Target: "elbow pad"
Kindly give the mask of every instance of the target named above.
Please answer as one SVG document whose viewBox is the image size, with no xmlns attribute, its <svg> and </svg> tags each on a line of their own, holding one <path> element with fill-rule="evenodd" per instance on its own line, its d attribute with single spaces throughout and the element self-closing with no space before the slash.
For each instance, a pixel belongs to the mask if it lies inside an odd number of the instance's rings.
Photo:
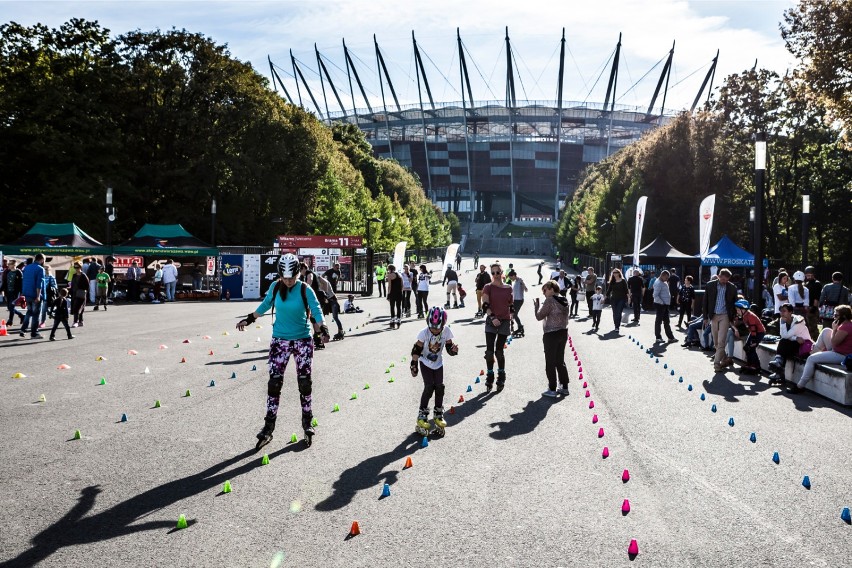
<svg viewBox="0 0 852 568">
<path fill-rule="evenodd" d="M 514 304 L 511 304 L 509 308 L 510 314 L 514 314 L 515 312 Z"/>
<path fill-rule="evenodd" d="M 416 356 L 418 357 L 422 355 L 423 350 L 423 346 L 416 343 L 412 346 L 411 356 Z"/>
</svg>

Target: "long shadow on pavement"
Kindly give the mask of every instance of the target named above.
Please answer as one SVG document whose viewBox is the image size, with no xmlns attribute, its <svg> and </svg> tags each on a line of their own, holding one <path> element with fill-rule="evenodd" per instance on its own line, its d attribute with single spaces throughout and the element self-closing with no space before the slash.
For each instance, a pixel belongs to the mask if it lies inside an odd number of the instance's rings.
<svg viewBox="0 0 852 568">
<path fill-rule="evenodd" d="M 723 397 L 727 402 L 739 402 L 739 397 L 746 396 L 754 396 L 770 388 L 768 385 L 753 380 L 742 382 L 735 382 L 729 379 L 727 375 L 723 373 L 715 373 L 712 379 L 708 380 L 705 379 L 702 383 L 703 387 L 707 393 Z M 751 388 L 745 388 L 747 384 Z"/>
<path fill-rule="evenodd" d="M 511 415 L 509 421 L 491 423 L 490 426 L 498 429 L 488 434 L 493 438 L 499 440 L 506 440 L 515 436 L 530 434 L 544 419 L 552 406 L 558 403 L 562 399 L 549 399 L 542 398 L 529 401 L 522 411 Z"/>
<path fill-rule="evenodd" d="M 232 480 L 262 465 L 259 457 L 225 472 L 229 467 L 255 454 L 255 450 L 249 450 L 212 466 L 200 472 L 158 486 L 128 499 L 94 515 L 86 516 L 94 507 L 98 495 L 102 490 L 98 484 L 83 488 L 77 504 L 60 519 L 36 535 L 31 540 L 32 548 L 7 561 L 0 563 L 0 567 L 31 566 L 43 561 L 62 548 L 103 541 L 143 531 L 174 528 L 177 519 L 141 521 L 149 516 L 186 498 L 222 485 L 225 480 Z M 270 459 L 283 454 L 304 449 L 303 442 L 286 446 L 270 455 Z M 188 520 L 188 524 L 193 524 L 195 520 Z"/>
<path fill-rule="evenodd" d="M 419 449 L 421 438 L 413 432 L 394 448 L 384 453 L 366 459 L 342 472 L 339 478 L 333 484 L 333 493 L 314 507 L 319 511 L 327 511 L 338 510 L 349 504 L 357 493 L 362 490 L 374 489 L 381 483 L 392 485 L 397 481 L 404 458 Z M 463 420 L 484 407 L 493 394 L 483 393 L 456 407 L 453 414 L 445 413 L 448 424 L 448 435 L 452 435 L 452 428 Z M 398 461 L 400 469 L 384 471 L 388 466 Z"/>
</svg>

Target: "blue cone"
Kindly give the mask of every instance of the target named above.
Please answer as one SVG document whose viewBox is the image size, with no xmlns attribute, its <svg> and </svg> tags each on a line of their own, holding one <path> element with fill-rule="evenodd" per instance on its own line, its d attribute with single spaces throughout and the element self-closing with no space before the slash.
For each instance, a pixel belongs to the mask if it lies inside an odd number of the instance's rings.
<svg viewBox="0 0 852 568">
<path fill-rule="evenodd" d="M 471 385 L 468 385 L 466 392 L 472 392 L 472 390 L 473 390 Z"/>
<path fill-rule="evenodd" d="M 678 382 L 681 383 L 683 382 L 683 378 L 681 377 L 679 377 Z"/>
<path fill-rule="evenodd" d="M 655 359 L 655 363 L 659 364 L 659 359 L 657 359 L 659 358 Z"/>
<path fill-rule="evenodd" d="M 211 380 L 209 386 L 210 387 L 214 387 L 215 385 L 215 380 Z"/>
<path fill-rule="evenodd" d="M 841 520 L 842 520 L 848 524 L 852 524 L 852 514 L 850 514 L 850 510 L 849 507 L 844 507 L 841 514 Z"/>
<path fill-rule="evenodd" d="M 703 393 L 701 393 L 700 398 L 701 401 L 704 401 L 706 398 L 705 394 Z"/>
<path fill-rule="evenodd" d="M 752 443 L 756 443 L 757 439 L 756 437 L 756 433 L 752 432 L 750 435 L 750 438 L 749 438 Z"/>
<path fill-rule="evenodd" d="M 424 448 L 428 447 L 429 443 L 428 437 L 426 436 L 425 435 L 422 439 L 421 443 L 421 447 Z"/>
<path fill-rule="evenodd" d="M 772 457 L 772 461 L 777 464 L 781 463 L 780 462 L 779 452 L 775 451 Z"/>
<path fill-rule="evenodd" d="M 667 363 L 665 363 L 663 368 L 665 369 L 669 368 L 668 367 Z"/>
<path fill-rule="evenodd" d="M 127 422 L 128 420 L 126 413 L 123 413 L 121 417 L 121 422 Z"/>
<path fill-rule="evenodd" d="M 808 475 L 805 475 L 802 482 L 802 486 L 806 488 L 806 489 L 810 489 L 811 487 L 811 483 Z"/>
<path fill-rule="evenodd" d="M 735 423 L 733 417 L 730 417 L 728 422 L 729 426 L 731 426 L 733 427 Z"/>
<path fill-rule="evenodd" d="M 255 371 L 257 370 L 256 365 L 253 365 L 251 369 L 251 371 Z"/>
<path fill-rule="evenodd" d="M 675 375 L 675 371 L 673 369 L 670 371 L 670 375 L 673 376 Z M 683 380 L 679 381 L 682 382 L 682 381 Z M 681 378 L 682 380 L 682 377 Z"/>
<path fill-rule="evenodd" d="M 479 384 L 481 382 L 479 377 L 477 376 L 475 380 L 475 384 Z"/>
<path fill-rule="evenodd" d="M 649 358 L 653 359 L 654 358 L 654 354 L 652 353 L 650 353 L 649 356 Z"/>
<path fill-rule="evenodd" d="M 691 391 L 693 390 L 693 386 L 690 384 L 689 386 L 688 384 L 688 389 L 686 390 Z"/>
<path fill-rule="evenodd" d="M 389 484 L 385 483 L 383 486 L 381 497 L 390 497 L 391 493 L 390 492 L 390 488 Z"/>
<path fill-rule="evenodd" d="M 230 378 L 232 379 L 236 379 L 237 377 L 235 372 L 232 372 L 232 374 Z"/>
<path fill-rule="evenodd" d="M 711 412 L 714 412 L 714 414 L 717 410 L 716 404 L 713 404 L 711 407 Z"/>
</svg>

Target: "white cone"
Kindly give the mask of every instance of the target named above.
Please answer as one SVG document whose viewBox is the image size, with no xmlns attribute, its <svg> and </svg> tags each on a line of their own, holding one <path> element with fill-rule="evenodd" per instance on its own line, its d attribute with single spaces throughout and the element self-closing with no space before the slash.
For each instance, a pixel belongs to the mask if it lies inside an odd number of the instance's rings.
<svg viewBox="0 0 852 568">
<path fill-rule="evenodd" d="M 150 374 L 150 370 L 147 366 L 142 374 Z"/>
</svg>

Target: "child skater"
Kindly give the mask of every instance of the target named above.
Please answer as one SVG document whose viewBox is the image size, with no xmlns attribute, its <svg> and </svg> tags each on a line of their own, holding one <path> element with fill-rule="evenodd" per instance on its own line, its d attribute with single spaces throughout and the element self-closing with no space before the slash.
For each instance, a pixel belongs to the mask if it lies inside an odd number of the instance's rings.
<svg viewBox="0 0 852 568">
<path fill-rule="evenodd" d="M 597 330 L 599 329 L 600 320 L 605 298 L 602 292 L 602 287 L 597 285 L 594 296 L 592 294 L 592 317 L 593 321 L 592 325 L 592 329 Z"/>
<path fill-rule="evenodd" d="M 69 340 L 74 338 L 70 330 L 68 319 L 69 315 L 68 288 L 60 288 L 58 296 L 54 303 L 54 323 L 49 338 L 50 341 L 55 341 L 55 334 L 61 322 L 64 326 Z"/>
<path fill-rule="evenodd" d="M 416 427 L 416 432 L 424 437 L 430 433 L 429 412 L 428 406 L 433 392 L 435 396 L 434 417 L 435 432 L 440 436 L 444 436 L 446 425 L 443 415 L 443 398 L 445 388 L 443 374 L 443 365 L 442 352 L 444 348 L 450 356 L 458 355 L 458 347 L 452 340 L 454 336 L 450 328 L 446 326 L 447 314 L 442 308 L 435 306 L 428 310 L 426 315 L 427 327 L 421 330 L 411 352 L 412 359 L 410 365 L 411 374 L 415 378 L 418 374 L 418 368 L 422 372 L 424 385 Z"/>
</svg>

